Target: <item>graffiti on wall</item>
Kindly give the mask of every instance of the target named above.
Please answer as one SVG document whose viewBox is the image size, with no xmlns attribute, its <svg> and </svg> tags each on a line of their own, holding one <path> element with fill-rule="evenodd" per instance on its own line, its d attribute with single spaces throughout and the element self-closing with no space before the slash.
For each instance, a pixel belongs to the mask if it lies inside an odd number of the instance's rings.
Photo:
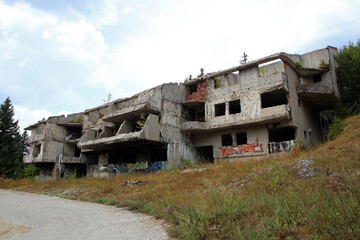
<svg viewBox="0 0 360 240">
<path fill-rule="evenodd" d="M 222 157 L 227 157 L 232 155 L 236 155 L 251 152 L 264 152 L 263 145 L 261 142 L 259 145 L 259 141 L 257 137 L 255 143 L 251 144 L 235 146 L 229 146 L 219 147 L 219 148 L 222 152 Z"/>
<path fill-rule="evenodd" d="M 134 164 L 130 163 L 114 164 L 103 165 L 98 168 L 99 172 L 103 172 L 122 173 L 131 173 L 137 171 L 155 172 L 161 170 L 166 170 L 166 162 L 139 162 Z"/>
<path fill-rule="evenodd" d="M 270 142 L 268 145 L 268 152 L 271 153 L 275 153 L 288 152 L 292 151 L 294 144 L 294 140 L 289 140 L 291 141 L 275 142 Z"/>
</svg>

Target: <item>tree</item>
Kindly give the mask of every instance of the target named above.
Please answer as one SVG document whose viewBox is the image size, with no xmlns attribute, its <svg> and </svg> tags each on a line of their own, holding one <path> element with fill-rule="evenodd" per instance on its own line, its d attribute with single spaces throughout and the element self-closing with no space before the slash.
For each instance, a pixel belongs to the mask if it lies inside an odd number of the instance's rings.
<svg viewBox="0 0 360 240">
<path fill-rule="evenodd" d="M 336 72 L 341 82 L 343 102 L 348 105 L 352 104 L 356 101 L 360 102 L 360 40 L 358 40 L 357 44 L 350 42 L 348 46 L 344 46 L 344 47 L 340 49 L 338 56 L 336 57 L 336 61 L 338 65 L 336 69 Z"/>
<path fill-rule="evenodd" d="M 0 107 L 0 176 L 10 177 L 8 178 L 20 177 L 22 169 L 22 161 L 23 149 L 22 138 L 19 132 L 18 120 L 14 122 L 14 109 L 12 105 L 9 96 Z"/>
</svg>

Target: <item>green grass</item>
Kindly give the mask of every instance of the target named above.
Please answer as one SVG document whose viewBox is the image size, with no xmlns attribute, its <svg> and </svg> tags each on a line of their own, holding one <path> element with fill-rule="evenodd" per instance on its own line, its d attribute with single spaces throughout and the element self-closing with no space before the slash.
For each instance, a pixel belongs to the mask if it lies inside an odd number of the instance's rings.
<svg viewBox="0 0 360 240">
<path fill-rule="evenodd" d="M 153 215 L 157 218 L 165 219 L 169 224 L 168 232 L 171 237 L 181 239 L 357 239 L 360 233 L 360 115 L 345 119 L 343 133 L 331 141 L 313 148 L 296 151 L 288 155 L 239 162 L 211 164 L 191 166 L 195 168 L 210 168 L 206 171 L 183 173 L 179 170 L 152 174 L 137 174 L 126 176 L 120 176 L 110 179 L 91 179 L 83 178 L 77 179 L 42 182 L 26 179 L 1 181 L 0 187 L 63 196 L 84 200 L 123 207 Z M 298 177 L 297 170 L 293 166 L 297 161 L 311 158 L 315 161 L 312 166 L 317 174 L 313 177 L 304 179 Z M 129 186 L 124 185 L 125 180 L 144 180 L 144 184 Z"/>
</svg>

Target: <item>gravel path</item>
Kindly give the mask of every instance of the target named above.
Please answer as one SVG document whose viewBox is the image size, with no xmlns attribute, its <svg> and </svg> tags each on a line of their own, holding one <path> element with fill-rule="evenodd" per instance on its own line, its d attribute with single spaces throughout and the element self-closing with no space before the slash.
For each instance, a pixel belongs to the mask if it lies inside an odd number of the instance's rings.
<svg viewBox="0 0 360 240">
<path fill-rule="evenodd" d="M 134 239 L 138 240 L 143 239 L 149 240 L 162 239 L 168 239 L 167 235 L 161 222 L 156 220 L 149 216 L 142 214 L 134 213 L 124 209 L 99 204 L 74 201 L 53 197 L 28 193 L 4 190 L 0 190 L 0 239 L 9 239 L 13 240 L 22 239 L 33 240 L 52 239 L 95 240 L 128 239 L 126 240 Z"/>
</svg>

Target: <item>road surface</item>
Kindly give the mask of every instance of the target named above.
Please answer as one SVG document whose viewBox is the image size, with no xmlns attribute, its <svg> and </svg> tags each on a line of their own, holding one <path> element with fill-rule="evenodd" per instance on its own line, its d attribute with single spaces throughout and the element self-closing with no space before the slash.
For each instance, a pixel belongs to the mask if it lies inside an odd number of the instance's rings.
<svg viewBox="0 0 360 240">
<path fill-rule="evenodd" d="M 42 195 L 20 192 L 4 190 L 0 190 L 0 239 L 8 239 L 15 240 L 22 239 L 31 240 L 54 239 L 91 240 L 132 239 L 137 240 L 142 239 L 147 240 L 164 239 L 168 239 L 167 235 L 162 224 L 158 221 L 146 215 L 142 214 L 134 213 L 124 209 L 99 204 L 75 201 Z"/>
</svg>

